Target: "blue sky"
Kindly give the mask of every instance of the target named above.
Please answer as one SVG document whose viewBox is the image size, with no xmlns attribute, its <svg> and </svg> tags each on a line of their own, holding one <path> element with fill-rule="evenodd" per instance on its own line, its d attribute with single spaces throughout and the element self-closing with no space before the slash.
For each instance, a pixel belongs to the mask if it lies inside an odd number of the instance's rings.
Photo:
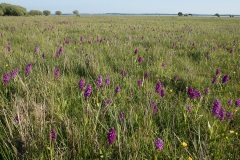
<svg viewBox="0 0 240 160">
<path fill-rule="evenodd" d="M 28 11 L 32 9 L 43 10 L 50 10 L 53 14 L 57 10 L 59 10 L 63 13 L 72 13 L 73 10 L 79 10 L 80 13 L 177 13 L 180 11 L 184 13 L 212 14 L 218 13 L 221 14 L 240 14 L 240 0 L 31 0 L 0 0 L 0 3 L 7 3 L 19 5 L 26 7 Z"/>
</svg>

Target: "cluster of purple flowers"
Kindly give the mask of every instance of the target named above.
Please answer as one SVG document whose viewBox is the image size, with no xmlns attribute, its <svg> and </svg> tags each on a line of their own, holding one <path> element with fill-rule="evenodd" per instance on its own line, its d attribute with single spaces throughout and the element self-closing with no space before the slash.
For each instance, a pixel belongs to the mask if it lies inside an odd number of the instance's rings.
<svg viewBox="0 0 240 160">
<path fill-rule="evenodd" d="M 108 134 L 108 140 L 109 144 L 113 144 L 115 142 L 116 138 L 116 131 L 113 126 L 109 131 Z"/>
<path fill-rule="evenodd" d="M 85 85 L 85 83 L 84 79 L 80 79 L 79 83 L 78 84 L 78 88 L 81 90 L 83 90 Z"/>
<path fill-rule="evenodd" d="M 11 74 L 8 72 L 4 74 L 3 79 L 4 84 L 10 83 L 9 82 L 11 78 Z"/>
<path fill-rule="evenodd" d="M 138 54 L 139 51 L 137 47 L 134 52 L 136 54 Z"/>
<path fill-rule="evenodd" d="M 143 59 L 141 56 L 138 58 L 138 62 L 141 63 L 142 63 Z"/>
<path fill-rule="evenodd" d="M 119 93 L 121 89 L 120 90 L 120 86 L 117 86 L 115 90 L 116 93 Z"/>
<path fill-rule="evenodd" d="M 11 43 L 9 39 L 8 41 L 8 50 L 10 53 L 11 49 Z"/>
<path fill-rule="evenodd" d="M 229 79 L 228 75 L 225 75 L 222 80 L 223 85 L 224 84 L 227 83 Z"/>
<path fill-rule="evenodd" d="M 88 83 L 86 90 L 85 88 L 84 96 L 86 100 L 89 98 L 92 92 L 92 86 L 89 84 Z"/>
<path fill-rule="evenodd" d="M 25 71 L 25 75 L 28 76 L 31 70 L 32 66 L 32 64 L 30 62 L 26 67 Z"/>
<path fill-rule="evenodd" d="M 155 141 L 155 145 L 156 149 L 161 151 L 163 148 L 163 141 L 159 138 Z"/>
<path fill-rule="evenodd" d="M 63 50 L 63 49 L 64 48 L 60 47 L 59 51 L 56 52 L 56 57 L 58 57 L 62 54 Z"/>
<path fill-rule="evenodd" d="M 149 73 L 147 73 L 149 72 L 145 73 L 144 78 L 147 79 L 149 78 Z"/>
<path fill-rule="evenodd" d="M 143 82 L 140 78 L 138 81 L 138 86 L 141 87 L 143 86 Z"/>
<path fill-rule="evenodd" d="M 58 78 L 60 76 L 60 72 L 58 68 L 56 67 L 55 66 L 54 73 L 55 78 Z"/>
<path fill-rule="evenodd" d="M 10 82 L 10 80 L 15 78 L 19 72 L 19 70 L 20 69 L 16 68 L 12 70 L 11 73 L 8 72 L 3 75 L 3 82 L 5 85 Z"/>
<path fill-rule="evenodd" d="M 237 99 L 235 102 L 236 107 L 240 107 L 240 99 Z"/>
<path fill-rule="evenodd" d="M 225 120 L 225 116 L 229 117 L 227 118 L 230 119 L 231 119 L 233 115 L 231 112 L 227 113 L 226 113 L 225 109 L 221 107 L 221 105 L 220 100 L 216 99 L 213 104 L 212 110 L 212 114 L 218 118 L 222 121 Z"/>
<path fill-rule="evenodd" d="M 103 77 L 101 76 L 99 76 L 97 81 L 96 84 L 97 87 L 101 87 L 103 84 Z"/>
<path fill-rule="evenodd" d="M 162 87 L 162 83 L 159 81 L 158 81 L 155 87 L 155 92 L 161 95 L 161 97 L 164 97 L 165 93 L 164 95 L 164 91 Z"/>
<path fill-rule="evenodd" d="M 189 87 L 187 93 L 187 94 L 190 98 L 190 99 L 194 100 L 192 99 L 198 98 L 196 99 L 201 99 L 202 95 L 200 91 L 199 90 L 195 90 L 191 87 Z"/>
<path fill-rule="evenodd" d="M 50 132 L 49 138 L 54 142 L 55 140 L 56 142 L 57 134 L 53 129 L 52 129 Z"/>
</svg>

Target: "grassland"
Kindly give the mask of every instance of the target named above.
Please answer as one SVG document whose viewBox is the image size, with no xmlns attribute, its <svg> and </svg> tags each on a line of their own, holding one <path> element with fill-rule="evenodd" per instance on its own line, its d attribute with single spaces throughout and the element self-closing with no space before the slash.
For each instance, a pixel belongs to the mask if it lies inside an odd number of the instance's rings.
<svg viewBox="0 0 240 160">
<path fill-rule="evenodd" d="M 240 159 L 239 151 L 240 147 L 240 112 L 238 104 L 240 97 L 240 20 L 236 18 L 215 18 L 132 16 L 90 16 L 72 17 L 56 16 L 54 17 L 0 17 L 0 72 L 1 78 L 0 89 L 0 159 L 167 159 Z M 116 140 L 109 144 L 109 134 L 111 127 L 116 131 Z M 159 137 L 163 143 L 162 149 L 156 147 L 155 142 Z M 11 75 L 12 70 L 17 68 L 19 72 L 11 78 L 5 77 Z M 79 89 L 79 80 L 84 80 L 84 88 Z M 87 90 L 87 85 L 91 85 L 92 91 Z M 161 82 L 160 89 L 155 85 Z M 110 84 L 106 83 L 105 79 L 110 80 Z M 217 111 L 213 108 L 217 106 L 219 107 Z M 31 67 L 26 70 L 28 63 Z M 223 80 L 224 75 L 229 78 Z M 217 68 L 221 71 L 216 74 Z M 214 77 L 218 80 L 213 83 Z M 148 72 L 149 77 L 145 76 Z M 120 90 L 115 89 L 119 86 Z M 188 90 L 192 87 L 193 91 Z"/>
</svg>

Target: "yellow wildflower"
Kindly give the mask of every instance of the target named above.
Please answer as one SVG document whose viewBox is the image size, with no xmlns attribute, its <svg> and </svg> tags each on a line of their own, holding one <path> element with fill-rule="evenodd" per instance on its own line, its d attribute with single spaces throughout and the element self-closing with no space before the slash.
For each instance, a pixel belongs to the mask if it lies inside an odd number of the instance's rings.
<svg viewBox="0 0 240 160">
<path fill-rule="evenodd" d="M 229 131 L 231 134 L 235 132 L 231 130 Z"/>
<path fill-rule="evenodd" d="M 171 94 L 172 93 L 172 89 L 170 89 Z"/>
<path fill-rule="evenodd" d="M 188 157 L 188 160 L 192 160 L 192 158 L 190 157 Z"/>
<path fill-rule="evenodd" d="M 183 147 L 187 147 L 188 144 L 186 142 L 182 142 L 182 145 Z"/>
<path fill-rule="evenodd" d="M 6 64 L 6 67 L 8 67 L 8 64 Z"/>
</svg>

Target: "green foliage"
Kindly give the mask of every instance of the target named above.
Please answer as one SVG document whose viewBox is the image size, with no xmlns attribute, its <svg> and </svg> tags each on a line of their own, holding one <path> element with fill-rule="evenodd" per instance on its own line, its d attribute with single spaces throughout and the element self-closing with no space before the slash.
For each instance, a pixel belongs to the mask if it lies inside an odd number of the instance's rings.
<svg viewBox="0 0 240 160">
<path fill-rule="evenodd" d="M 178 12 L 178 16 L 183 16 L 183 13 L 182 12 Z"/>
<path fill-rule="evenodd" d="M 220 14 L 216 13 L 215 16 L 220 17 Z"/>
<path fill-rule="evenodd" d="M 1 26 L 0 57 L 0 159 L 115 159 L 174 159 L 184 160 L 190 157 L 195 160 L 240 159 L 240 135 L 240 107 L 234 106 L 235 100 L 240 99 L 239 66 L 240 48 L 239 44 L 240 34 L 239 20 L 234 18 L 190 17 L 192 18 L 151 16 L 84 16 L 80 18 L 73 16 L 52 16 L 48 17 L 38 16 L 30 17 L 0 17 Z M 222 109 L 233 114 L 233 118 L 221 120 L 212 114 L 212 108 L 215 98 L 220 100 Z M 190 86 L 202 92 L 202 98 L 191 100 L 186 93 Z M 6 72 L 11 73 L 14 68 L 19 68 L 19 73 L 15 78 L 11 78 L 9 83 L 3 84 L 3 76 Z M 117 138 L 113 144 L 109 144 L 107 140 L 108 132 L 111 127 L 115 127 Z M 162 88 L 165 92 L 164 98 L 154 91 L 157 81 L 162 81 Z M 83 98 L 87 84 L 92 84 L 93 91 L 88 99 Z M 161 151 L 156 150 L 154 143 L 157 138 L 161 138 L 164 144 Z M 85 79 L 85 86 L 82 91 L 78 87 L 79 79 Z M 55 142 L 49 138 L 52 129 L 57 133 Z M 97 87 L 96 82 L 99 76 L 103 76 L 102 86 Z M 225 74 L 229 75 L 229 80 L 226 84 L 222 84 L 222 79 Z M 32 71 L 26 75 L 26 65 L 32 63 Z M 56 53 L 62 45 L 62 55 L 57 58 Z M 57 66 L 60 74 L 57 78 L 54 71 Z M 218 78 L 217 84 L 211 84 L 214 77 Z M 116 86 L 120 86 L 121 90 L 118 94 L 115 91 Z M 106 85 L 105 79 L 110 78 L 110 86 Z M 138 87 L 138 80 L 143 80 L 143 85 Z M 204 93 L 206 87 L 210 89 L 209 95 Z M 153 101 L 157 103 L 157 111 L 154 110 Z M 142 63 L 137 63 L 140 55 L 143 59 Z M 145 72 L 149 72 L 149 78 L 144 78 Z M 221 70 L 220 74 L 216 75 L 216 68 Z M 228 104 L 229 99 L 233 100 L 233 105 Z M 111 104 L 106 105 L 105 101 L 109 99 Z M 193 108 L 190 110 L 186 109 L 189 104 Z M 133 53 L 138 47 L 138 54 Z M 123 69 L 126 74 L 120 74 Z M 125 118 L 120 118 L 122 112 Z M 38 45 L 38 52 L 34 51 Z M 11 46 L 10 52 L 7 47 Z M 233 49 L 233 53 L 228 52 Z"/>
<path fill-rule="evenodd" d="M 27 12 L 26 8 L 16 5 L 13 5 L 5 3 L 1 3 L 0 5 L 0 9 L 2 10 L 4 14 L 2 15 L 7 16 L 22 16 L 27 14 Z"/>
<path fill-rule="evenodd" d="M 74 10 L 73 13 L 74 14 L 77 16 L 81 15 L 80 14 L 78 10 Z"/>
<path fill-rule="evenodd" d="M 44 10 L 43 13 L 45 16 L 49 16 L 51 13 L 52 12 L 48 10 Z"/>
<path fill-rule="evenodd" d="M 56 15 L 60 16 L 62 13 L 61 11 L 56 11 L 55 14 Z"/>
<path fill-rule="evenodd" d="M 38 10 L 31 10 L 27 13 L 32 16 L 43 15 L 43 12 Z"/>
</svg>

